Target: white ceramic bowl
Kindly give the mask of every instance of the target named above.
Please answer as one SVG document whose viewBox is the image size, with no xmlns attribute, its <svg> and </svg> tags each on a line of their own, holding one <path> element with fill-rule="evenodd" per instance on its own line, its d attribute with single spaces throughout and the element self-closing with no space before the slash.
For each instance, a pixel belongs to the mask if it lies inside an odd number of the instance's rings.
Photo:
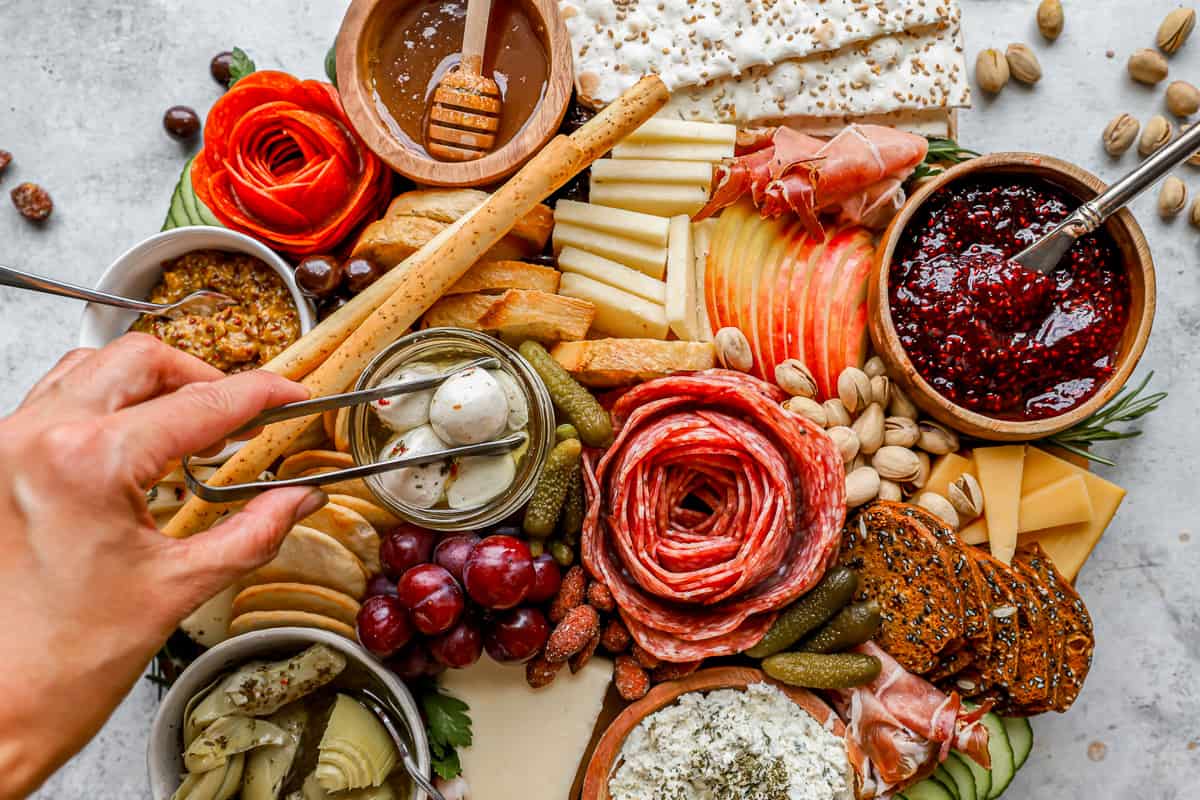
<svg viewBox="0 0 1200 800">
<path fill-rule="evenodd" d="M 199 249 L 213 249 L 243 253 L 256 257 L 276 271 L 289 289 L 298 309 L 301 333 L 307 333 L 316 323 L 316 310 L 296 284 L 293 270 L 288 263 L 265 245 L 246 235 L 226 228 L 202 226 L 176 228 L 153 235 L 134 246 L 117 258 L 102 274 L 96 288 L 111 293 L 138 299 L 146 298 L 161 276 L 163 262 Z M 125 333 L 138 316 L 136 312 L 90 303 L 85 308 L 79 341 L 81 347 L 102 347 Z"/>
<path fill-rule="evenodd" d="M 291 656 L 316 643 L 322 643 L 345 655 L 351 665 L 357 665 L 368 677 L 368 687 L 403 715 L 395 721 L 408 727 L 414 757 L 420 769 L 429 774 L 430 754 L 426 732 L 414 699 L 403 683 L 358 645 L 336 634 L 314 629 L 290 627 L 271 629 L 244 634 L 231 638 L 202 654 L 181 674 L 161 702 L 150 731 L 147 753 L 150 787 L 152 800 L 168 800 L 179 786 L 183 771 L 181 727 L 185 708 L 190 698 L 211 684 L 218 676 L 250 660 L 273 659 Z M 425 795 L 416 785 L 407 800 L 424 800 Z"/>
</svg>

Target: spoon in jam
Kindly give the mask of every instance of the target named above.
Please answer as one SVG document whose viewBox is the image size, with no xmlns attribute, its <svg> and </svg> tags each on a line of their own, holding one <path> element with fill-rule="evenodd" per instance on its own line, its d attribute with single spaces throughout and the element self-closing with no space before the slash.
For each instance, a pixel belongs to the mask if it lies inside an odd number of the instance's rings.
<svg viewBox="0 0 1200 800">
<path fill-rule="evenodd" d="M 458 66 L 447 71 L 433 93 L 433 103 L 427 116 L 426 150 L 436 158 L 453 161 L 470 161 L 485 155 L 494 147 L 502 104 L 501 93 L 495 80 L 483 74 L 483 59 L 487 42 L 487 32 L 492 0 L 468 0 L 461 60 Z"/>
<path fill-rule="evenodd" d="M 1049 233 L 1027 248 L 1015 255 L 1012 260 L 1035 272 L 1050 275 L 1076 239 L 1094 231 L 1106 220 L 1176 167 L 1200 150 L 1200 125 L 1193 125 L 1177 139 L 1156 152 L 1099 196 L 1083 204 Z"/>
<path fill-rule="evenodd" d="M 226 307 L 236 305 L 237 301 L 226 295 L 210 290 L 196 291 L 173 303 L 162 304 L 128 298 L 59 281 L 6 267 L 0 265 L 0 285 L 29 290 L 52 295 L 67 297 L 138 312 L 149 315 L 177 319 L 188 315 L 208 316 Z"/>
</svg>

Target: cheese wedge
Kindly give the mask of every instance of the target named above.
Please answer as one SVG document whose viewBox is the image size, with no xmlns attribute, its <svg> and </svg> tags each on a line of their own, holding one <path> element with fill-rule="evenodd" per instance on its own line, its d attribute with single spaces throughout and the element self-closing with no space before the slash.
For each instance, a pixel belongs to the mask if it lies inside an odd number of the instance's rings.
<svg viewBox="0 0 1200 800">
<path fill-rule="evenodd" d="M 555 226 L 553 237 L 553 248 L 556 254 L 566 247 L 570 246 L 608 258 L 636 269 L 656 279 L 663 279 L 667 254 L 665 246 L 660 246 L 567 223 L 560 223 Z"/>
<path fill-rule="evenodd" d="M 700 187 L 707 191 L 711 183 L 713 169 L 711 164 L 707 162 L 623 159 L 606 158 L 594 162 L 591 168 L 591 180 L 594 185 L 609 183 L 623 183 L 673 185 Z"/>
<path fill-rule="evenodd" d="M 984 516 L 987 523 L 990 548 L 993 556 L 1006 564 L 1010 563 L 1016 548 L 1018 531 L 1022 475 L 1025 450 L 1023 445 L 978 448 L 973 453 L 978 478 L 984 495 Z"/>
<path fill-rule="evenodd" d="M 622 182 L 600 183 L 593 178 L 590 184 L 590 199 L 594 204 L 667 217 L 682 214 L 693 216 L 708 202 L 707 186 L 660 183 L 644 183 Z"/>
<path fill-rule="evenodd" d="M 701 339 L 696 306 L 695 261 L 690 218 L 686 215 L 671 217 L 668 251 L 666 304 L 665 309 L 670 329 L 680 339 L 686 341 L 697 341 Z"/>
<path fill-rule="evenodd" d="M 571 247 L 564 247 L 557 260 L 559 269 L 564 273 L 575 273 L 618 288 L 659 305 L 665 305 L 667 287 L 665 282 L 650 277 L 643 273 L 606 258 Z"/>
<path fill-rule="evenodd" d="M 564 668 L 550 685 L 536 690 L 527 686 L 523 667 L 500 665 L 485 657 L 467 669 L 446 671 L 439 680 L 445 691 L 468 704 L 472 726 L 472 745 L 458 750 L 471 800 L 561 800 L 572 796 L 572 786 L 599 719 L 611 680 L 613 662 L 595 656 L 575 675 Z M 517 754 L 537 754 L 534 762 Z"/>
<path fill-rule="evenodd" d="M 974 465 L 971 460 L 957 453 L 951 453 L 940 457 L 933 465 L 928 479 L 922 490 L 921 494 L 928 492 L 936 493 L 944 497 L 948 497 L 949 486 L 966 472 L 975 475 Z"/>
<path fill-rule="evenodd" d="M 695 272 L 697 319 L 701 341 L 713 341 L 714 336 L 705 298 L 707 271 L 707 263 L 714 230 L 717 224 L 717 219 L 711 218 L 693 224 L 693 247 L 696 264 Z"/>
<path fill-rule="evenodd" d="M 611 207 L 607 205 L 566 200 L 560 200 L 555 209 L 556 224 L 569 224 L 659 246 L 667 246 L 669 230 L 669 220 L 664 217 Z"/>
<path fill-rule="evenodd" d="M 1039 531 L 1048 528 L 1090 521 L 1095 516 L 1085 480 L 1082 473 L 1069 475 L 1057 481 L 1022 495 L 1019 508 L 1018 533 L 1023 534 Z M 981 544 L 989 540 L 989 530 L 985 518 L 974 522 L 959 534 L 970 544 Z"/>
<path fill-rule="evenodd" d="M 595 308 L 595 315 L 591 327 L 591 333 L 622 338 L 640 338 L 665 339 L 668 331 L 668 322 L 664 307 L 614 287 L 599 282 L 579 274 L 564 273 L 560 283 L 560 295 L 590 302 Z"/>
<path fill-rule="evenodd" d="M 650 380 L 679 372 L 699 371 L 713 368 L 716 363 L 715 346 L 711 343 L 622 338 L 618 339 L 593 339 L 584 341 L 558 343 L 550 353 L 576 380 L 585 385 L 597 388 L 611 388 Z"/>
</svg>

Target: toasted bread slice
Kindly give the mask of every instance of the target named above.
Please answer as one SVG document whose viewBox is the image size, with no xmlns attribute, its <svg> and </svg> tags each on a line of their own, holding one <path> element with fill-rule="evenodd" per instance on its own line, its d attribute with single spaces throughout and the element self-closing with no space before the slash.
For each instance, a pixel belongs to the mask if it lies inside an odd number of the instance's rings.
<svg viewBox="0 0 1200 800">
<path fill-rule="evenodd" d="M 423 327 L 452 326 L 499 333 L 507 337 L 545 341 L 579 340 L 585 336 L 592 323 L 595 313 L 594 306 L 590 302 L 539 291 L 513 289 L 499 296 L 476 293 L 451 296 L 438 301 L 426 314 L 423 320 Z"/>
<path fill-rule="evenodd" d="M 561 343 L 553 348 L 552 355 L 572 376 L 585 385 L 598 388 L 616 387 L 653 379 L 679 372 L 699 371 L 713 368 L 716 363 L 715 348 L 712 343 L 656 340 L 652 339 L 600 339 Z"/>
<path fill-rule="evenodd" d="M 561 273 L 553 268 L 511 260 L 502 261 L 481 261 L 476 264 L 443 295 L 448 296 L 479 292 L 498 292 L 510 289 L 535 290 L 552 294 L 557 293 Z"/>
<path fill-rule="evenodd" d="M 422 189 L 404 193 L 396 197 L 389 206 L 385 217 L 412 216 L 435 220 L 447 224 L 453 222 L 483 202 L 489 195 L 484 191 L 474 189 Z M 515 225 L 509 235 L 527 244 L 534 253 L 542 251 L 550 236 L 554 221 L 552 209 L 540 203 Z"/>
<path fill-rule="evenodd" d="M 281 583 L 259 584 L 245 588 L 235 597 L 232 607 L 232 616 L 236 618 L 246 613 L 258 611 L 297 611 L 322 615 L 351 626 L 355 624 L 360 605 L 353 597 L 326 587 L 305 584 L 285 582 Z"/>
<path fill-rule="evenodd" d="M 324 615 L 300 611 L 289 610 L 287 611 L 249 611 L 234 618 L 229 625 L 229 636 L 231 637 L 255 631 L 280 627 L 304 627 L 320 629 L 338 634 L 352 641 L 356 641 L 355 628 L 340 621 Z"/>
<path fill-rule="evenodd" d="M 277 479 L 282 480 L 292 479 L 299 476 L 303 473 L 316 467 L 333 467 L 339 469 L 345 469 L 354 466 L 354 460 L 349 454 L 332 450 L 305 450 L 285 458 L 278 468 L 276 475 Z"/>
</svg>

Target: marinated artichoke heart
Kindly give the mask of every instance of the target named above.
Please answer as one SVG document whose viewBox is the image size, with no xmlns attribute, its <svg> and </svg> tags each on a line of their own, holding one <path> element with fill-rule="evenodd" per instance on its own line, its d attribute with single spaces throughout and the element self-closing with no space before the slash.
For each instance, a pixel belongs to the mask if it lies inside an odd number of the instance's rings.
<svg viewBox="0 0 1200 800">
<path fill-rule="evenodd" d="M 183 716 L 184 722 L 183 737 L 185 750 L 202 732 L 204 727 L 212 723 L 212 719 L 208 720 L 201 726 L 195 712 L 200 703 L 222 682 L 223 678 L 218 678 L 190 698 L 185 706 Z"/>
<path fill-rule="evenodd" d="M 308 712 L 302 704 L 294 703 L 278 711 L 266 720 L 282 729 L 286 740 L 280 745 L 263 746 L 253 750 L 248 754 L 242 784 L 241 800 L 278 800 L 285 780 L 295 759 L 308 718 Z"/>
<path fill-rule="evenodd" d="M 207 727 L 203 733 L 191 743 L 184 754 L 184 763 L 190 773 L 200 773 L 210 771 L 226 763 L 231 756 L 267 745 L 283 745 L 287 739 L 287 734 L 278 726 L 265 720 L 238 716 L 229 716 L 220 718 Z"/>
<path fill-rule="evenodd" d="M 319 745 L 317 766 L 315 772 L 319 785 L 330 793 L 382 785 L 396 763 L 395 747 L 389 734 L 378 718 L 361 704 L 347 695 L 339 694 L 337 698 L 325 732 Z"/>
<path fill-rule="evenodd" d="M 240 753 L 231 757 L 221 766 L 203 773 L 191 773 L 187 775 L 179 788 L 172 796 L 172 800 L 228 800 L 234 796 L 240 787 L 244 769 L 245 755 Z"/>
<path fill-rule="evenodd" d="M 330 794 L 322 788 L 314 771 L 306 778 L 300 790 L 289 793 L 284 800 L 400 800 L 400 797 L 389 783 L 385 783 L 379 786 L 367 787 Z"/>
</svg>

